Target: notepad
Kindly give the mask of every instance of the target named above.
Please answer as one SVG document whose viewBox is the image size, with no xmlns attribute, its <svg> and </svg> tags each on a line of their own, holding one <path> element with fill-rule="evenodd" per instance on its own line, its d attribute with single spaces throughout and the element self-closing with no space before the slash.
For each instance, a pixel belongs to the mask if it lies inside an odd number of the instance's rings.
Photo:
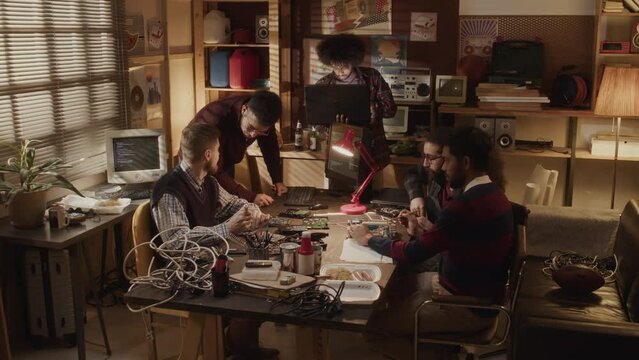
<svg viewBox="0 0 639 360">
<path fill-rule="evenodd" d="M 340 260 L 344 261 L 360 263 L 393 263 L 392 258 L 382 255 L 370 248 L 365 246 L 359 245 L 354 239 L 348 238 L 343 243 L 343 247 L 342 252 L 340 256 Z"/>
</svg>

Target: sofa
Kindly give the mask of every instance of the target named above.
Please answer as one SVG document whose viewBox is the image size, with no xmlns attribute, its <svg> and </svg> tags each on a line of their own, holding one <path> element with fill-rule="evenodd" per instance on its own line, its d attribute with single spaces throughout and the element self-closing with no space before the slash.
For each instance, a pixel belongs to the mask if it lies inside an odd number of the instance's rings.
<svg viewBox="0 0 639 360">
<path fill-rule="evenodd" d="M 615 354 L 623 354 L 630 358 L 639 356 L 639 245 L 639 201 L 633 200 L 626 205 L 620 217 L 619 211 L 531 206 L 527 231 L 528 253 L 516 303 L 510 357 L 516 360 L 563 359 L 610 359 L 617 358 Z M 615 281 L 607 284 L 587 296 L 576 296 L 566 293 L 554 281 L 543 274 L 544 261 L 552 250 L 571 250 L 587 256 L 607 256 L 614 253 L 619 260 Z"/>
</svg>

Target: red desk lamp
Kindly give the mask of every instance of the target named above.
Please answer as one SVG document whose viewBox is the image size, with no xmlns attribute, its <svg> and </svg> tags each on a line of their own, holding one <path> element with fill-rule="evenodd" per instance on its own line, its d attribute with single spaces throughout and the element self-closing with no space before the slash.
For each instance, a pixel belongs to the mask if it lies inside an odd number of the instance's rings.
<svg viewBox="0 0 639 360">
<path fill-rule="evenodd" d="M 373 178 L 376 173 L 380 170 L 380 166 L 373 160 L 363 143 L 359 140 L 354 143 L 355 133 L 354 129 L 348 128 L 343 137 L 332 146 L 332 149 L 343 155 L 350 157 L 354 156 L 353 148 L 356 148 L 366 164 L 370 168 L 370 172 L 366 178 L 352 195 L 351 202 L 352 203 L 343 205 L 339 208 L 341 212 L 348 215 L 355 215 L 364 214 L 367 210 L 366 206 L 360 203 L 360 197 Z"/>
</svg>

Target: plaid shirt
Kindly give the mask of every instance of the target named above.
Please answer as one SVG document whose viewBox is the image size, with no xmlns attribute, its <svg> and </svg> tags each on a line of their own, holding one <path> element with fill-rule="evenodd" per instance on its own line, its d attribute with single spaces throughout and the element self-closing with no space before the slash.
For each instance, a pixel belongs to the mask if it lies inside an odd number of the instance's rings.
<svg viewBox="0 0 639 360">
<path fill-rule="evenodd" d="M 214 178 L 214 182 L 218 189 L 218 204 L 215 215 L 215 219 L 219 224 L 212 227 L 196 227 L 189 230 L 189 222 L 184 208 L 182 204 L 175 196 L 168 193 L 163 194 L 159 201 L 157 206 L 152 209 L 153 218 L 160 232 L 177 227 L 183 228 L 165 232 L 161 236 L 163 241 L 167 241 L 182 237 L 188 232 L 187 239 L 198 243 L 204 246 L 212 246 L 220 240 L 211 235 L 211 230 L 217 234 L 228 240 L 233 235 L 229 232 L 226 221 L 249 202 L 230 194 L 220 186 Z M 199 179 L 192 173 L 190 168 L 186 162 L 182 161 L 179 165 L 187 175 L 190 185 L 194 188 L 201 194 L 203 181 Z"/>
<path fill-rule="evenodd" d="M 373 134 L 371 154 L 373 158 L 382 168 L 390 163 L 390 151 L 386 142 L 383 126 L 383 118 L 388 117 L 392 117 L 396 114 L 397 107 L 394 101 L 392 93 L 389 86 L 383 78 L 381 74 L 375 69 L 366 67 L 355 67 L 358 76 L 363 82 L 369 86 L 370 92 L 370 99 L 373 113 L 370 128 Z M 332 71 L 331 73 L 318 80 L 316 84 L 338 84 L 338 79 Z"/>
</svg>

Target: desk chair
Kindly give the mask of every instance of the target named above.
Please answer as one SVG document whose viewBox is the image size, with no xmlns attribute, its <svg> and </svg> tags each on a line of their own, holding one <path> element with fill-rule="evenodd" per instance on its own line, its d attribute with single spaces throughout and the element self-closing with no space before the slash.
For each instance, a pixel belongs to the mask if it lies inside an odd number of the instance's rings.
<svg viewBox="0 0 639 360">
<path fill-rule="evenodd" d="M 152 219 L 150 207 L 150 203 L 148 200 L 138 206 L 133 216 L 132 223 L 133 238 L 134 246 L 152 240 Z M 161 324 L 153 319 L 155 313 L 173 316 L 177 316 L 184 319 L 188 319 L 189 313 L 185 311 L 174 310 L 158 308 L 151 308 L 141 313 L 148 332 L 146 337 L 148 349 L 148 360 L 157 360 L 157 347 L 155 338 L 154 327 Z M 142 246 L 135 249 L 135 256 L 137 275 L 142 276 L 148 275 L 149 266 L 153 257 L 153 252 L 150 247 Z"/>
<path fill-rule="evenodd" d="M 472 352 L 479 349 L 487 350 L 492 354 L 498 351 L 503 351 L 509 334 L 522 272 L 526 256 L 526 226 L 529 210 L 524 206 L 512 203 L 515 228 L 513 234 L 513 246 L 510 257 L 509 276 L 506 286 L 506 295 L 503 304 L 493 304 L 489 300 L 467 296 L 450 295 L 446 296 L 435 296 L 431 299 L 423 302 L 415 311 L 414 344 L 414 360 L 419 359 L 419 343 L 426 343 L 461 346 L 474 359 L 479 357 Z M 420 311 L 426 306 L 441 306 L 462 307 L 470 309 L 490 309 L 499 311 L 493 324 L 487 328 L 476 333 L 419 334 Z"/>
</svg>

